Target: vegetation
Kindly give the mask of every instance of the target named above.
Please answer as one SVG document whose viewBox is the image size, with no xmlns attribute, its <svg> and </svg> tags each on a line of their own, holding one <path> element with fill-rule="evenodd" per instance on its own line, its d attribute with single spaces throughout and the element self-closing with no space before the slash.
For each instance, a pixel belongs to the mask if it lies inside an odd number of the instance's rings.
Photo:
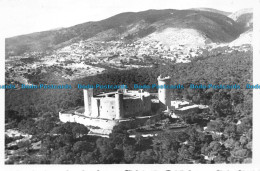
<svg viewBox="0 0 260 171">
<path fill-rule="evenodd" d="M 31 90 L 26 90 L 6 91 L 6 123 L 13 122 L 13 127 L 30 134 L 42 142 L 42 145 L 37 156 L 30 148 L 27 142 L 19 144 L 19 148 L 23 148 L 26 154 L 22 160 L 25 163 L 35 163 L 84 164 L 89 163 L 93 164 L 102 163 L 247 163 L 251 162 L 252 154 L 252 90 L 245 89 L 245 85 L 252 82 L 252 52 L 235 52 L 224 55 L 215 55 L 204 58 L 197 59 L 188 64 L 167 64 L 162 67 L 144 68 L 125 71 L 111 71 L 107 73 L 70 82 L 64 82 L 72 85 L 73 89 L 69 90 L 43 90 L 39 89 Z M 79 124 L 71 123 L 62 124 L 58 122 L 58 113 L 60 110 L 78 106 L 83 106 L 82 90 L 77 89 L 77 84 L 123 84 L 128 85 L 129 89 L 133 89 L 133 84 L 157 84 L 157 78 L 159 74 L 172 76 L 171 84 L 183 84 L 185 88 L 180 90 L 172 90 L 172 96 L 176 98 L 182 98 L 190 100 L 195 103 L 208 104 L 211 110 L 206 114 L 196 114 L 190 113 L 183 116 L 190 124 L 198 123 L 197 125 L 191 126 L 184 131 L 177 132 L 173 132 L 166 130 L 154 137 L 146 138 L 137 135 L 134 139 L 128 137 L 127 128 L 123 125 L 119 125 L 108 138 L 97 138 L 86 135 L 89 130 L 85 127 Z M 213 84 L 240 85 L 241 89 L 190 89 L 188 85 L 193 84 Z M 205 115 L 210 116 L 212 120 L 205 123 Z M 11 158 L 8 163 L 13 163 L 21 159 Z M 95 93 L 112 90 L 102 90 L 96 89 Z M 148 89 L 148 91 L 156 92 L 156 89 Z M 206 132 L 202 129 L 205 125 L 207 126 Z M 7 136 L 6 141 L 12 141 Z"/>
</svg>

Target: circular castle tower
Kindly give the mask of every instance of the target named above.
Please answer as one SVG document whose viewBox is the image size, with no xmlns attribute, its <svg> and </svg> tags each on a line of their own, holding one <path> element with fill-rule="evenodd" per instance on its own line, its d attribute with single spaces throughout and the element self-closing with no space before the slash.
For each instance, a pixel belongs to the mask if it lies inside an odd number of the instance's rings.
<svg viewBox="0 0 260 171">
<path fill-rule="evenodd" d="M 158 78 L 158 85 L 159 87 L 163 87 L 164 88 L 159 88 L 158 91 L 158 97 L 160 104 L 160 106 L 161 108 L 166 110 L 169 111 L 171 105 L 170 102 L 171 104 L 170 97 L 170 93 L 169 89 L 166 89 L 164 85 L 170 85 L 171 77 L 167 76 L 169 77 L 164 77 L 164 78 L 160 76 Z"/>
</svg>

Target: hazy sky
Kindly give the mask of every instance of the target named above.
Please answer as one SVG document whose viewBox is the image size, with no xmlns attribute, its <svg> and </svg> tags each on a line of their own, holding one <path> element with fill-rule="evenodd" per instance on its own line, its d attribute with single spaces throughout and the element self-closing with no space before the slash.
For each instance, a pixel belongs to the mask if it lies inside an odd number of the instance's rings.
<svg viewBox="0 0 260 171">
<path fill-rule="evenodd" d="M 0 0 L 0 9 L 4 16 L 4 23 L 1 29 L 4 33 L 4 37 L 9 37 L 29 33 L 53 29 L 63 27 L 67 27 L 89 21 L 94 21 L 101 20 L 122 12 L 134 12 L 152 9 L 184 9 L 200 7 L 214 8 L 220 10 L 233 12 L 243 8 L 252 8 L 254 0 Z"/>
</svg>

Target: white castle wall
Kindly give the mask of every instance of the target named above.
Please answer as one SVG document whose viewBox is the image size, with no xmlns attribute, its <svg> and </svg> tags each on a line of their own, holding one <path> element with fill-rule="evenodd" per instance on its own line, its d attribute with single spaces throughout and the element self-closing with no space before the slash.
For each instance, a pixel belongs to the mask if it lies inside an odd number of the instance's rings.
<svg viewBox="0 0 260 171">
<path fill-rule="evenodd" d="M 120 119 L 124 117 L 124 112 L 125 114 L 124 110 L 123 103 L 124 105 L 123 94 L 121 93 L 116 93 L 115 96 L 115 109 L 116 119 Z"/>
<path fill-rule="evenodd" d="M 171 107 L 170 94 L 170 90 L 165 88 L 160 88 L 158 90 L 158 98 L 161 104 L 161 107 L 165 109 L 169 108 Z M 159 87 L 161 86 L 163 87 L 165 85 L 170 85 L 170 79 L 171 81 L 170 77 L 162 78 L 160 75 L 158 78 L 158 85 Z"/>
<path fill-rule="evenodd" d="M 105 98 L 101 98 L 100 101 L 99 112 L 100 118 L 110 119 L 114 119 L 116 118 L 115 103 L 115 98 L 111 97 L 107 97 Z"/>
<path fill-rule="evenodd" d="M 71 119 L 71 115 L 73 114 L 67 114 L 59 112 L 59 117 L 60 121 L 65 123 L 68 122 L 72 122 Z"/>
<path fill-rule="evenodd" d="M 130 91 L 128 91 L 123 94 L 124 93 L 117 92 L 114 97 L 93 97 L 93 89 L 88 89 L 84 91 L 85 116 L 90 117 L 94 117 L 106 119 L 111 119 L 111 120 L 137 116 L 151 111 L 151 101 L 150 94 L 146 92 Z M 128 98 L 124 98 L 124 94 L 130 97 Z"/>
<path fill-rule="evenodd" d="M 85 125 L 86 126 L 92 126 L 101 128 L 106 129 L 113 129 L 114 126 L 118 124 L 118 121 L 114 120 L 108 120 L 96 118 L 91 118 L 79 115 L 71 114 L 59 113 L 59 118 L 62 122 L 66 123 L 67 122 L 74 122 Z"/>
<path fill-rule="evenodd" d="M 93 93 L 93 89 L 84 89 L 83 91 L 84 99 L 85 115 L 87 116 L 91 116 L 92 112 L 92 103 Z"/>
<path fill-rule="evenodd" d="M 91 117 L 100 117 L 100 99 L 92 98 L 92 106 L 91 104 L 92 110 Z"/>
<path fill-rule="evenodd" d="M 86 126 L 91 126 L 98 127 L 105 130 L 109 130 L 106 132 L 111 132 L 114 126 L 115 126 L 121 123 L 125 124 L 129 124 L 134 127 L 140 126 L 144 125 L 147 121 L 148 120 L 154 121 L 159 119 L 161 115 L 157 114 L 158 115 L 148 116 L 138 117 L 134 119 L 128 119 L 112 120 L 108 120 L 96 118 L 90 118 L 82 115 L 68 114 L 60 112 L 59 114 L 59 118 L 62 122 L 66 123 L 67 122 L 74 122 L 85 125 Z"/>
</svg>

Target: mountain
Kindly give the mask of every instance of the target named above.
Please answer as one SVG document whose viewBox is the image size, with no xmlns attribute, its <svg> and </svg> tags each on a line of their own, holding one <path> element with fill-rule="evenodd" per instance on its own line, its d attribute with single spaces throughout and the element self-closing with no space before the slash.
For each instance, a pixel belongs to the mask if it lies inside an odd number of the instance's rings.
<svg viewBox="0 0 260 171">
<path fill-rule="evenodd" d="M 253 30 L 251 29 L 243 33 L 236 39 L 229 44 L 231 46 L 240 46 L 244 44 L 251 44 L 253 40 L 253 35 L 252 37 L 253 33 Z"/>
<path fill-rule="evenodd" d="M 231 15 L 233 13 L 229 12 L 223 11 L 210 8 L 191 8 L 191 10 L 206 11 L 220 14 L 227 16 Z"/>
<path fill-rule="evenodd" d="M 231 18 L 238 23 L 240 28 L 243 29 L 240 31 L 245 32 L 253 28 L 253 9 L 249 8 L 246 9 L 243 9 L 235 12 L 229 15 L 230 19 Z"/>
<path fill-rule="evenodd" d="M 182 10 L 167 9 L 163 10 L 151 10 L 139 12 L 130 12 L 122 13 L 100 21 L 92 22 L 88 22 L 70 27 L 29 34 L 6 39 L 6 57 L 14 55 L 20 55 L 26 52 L 36 51 L 41 52 L 51 51 L 71 44 L 83 40 L 107 41 L 116 40 L 128 41 L 149 40 L 147 41 L 157 40 L 170 45 L 186 43 L 193 45 L 199 44 L 204 45 L 208 43 L 225 43 L 230 42 L 238 38 L 241 33 L 242 27 L 240 20 L 237 22 L 227 16 L 213 10 Z"/>
</svg>

